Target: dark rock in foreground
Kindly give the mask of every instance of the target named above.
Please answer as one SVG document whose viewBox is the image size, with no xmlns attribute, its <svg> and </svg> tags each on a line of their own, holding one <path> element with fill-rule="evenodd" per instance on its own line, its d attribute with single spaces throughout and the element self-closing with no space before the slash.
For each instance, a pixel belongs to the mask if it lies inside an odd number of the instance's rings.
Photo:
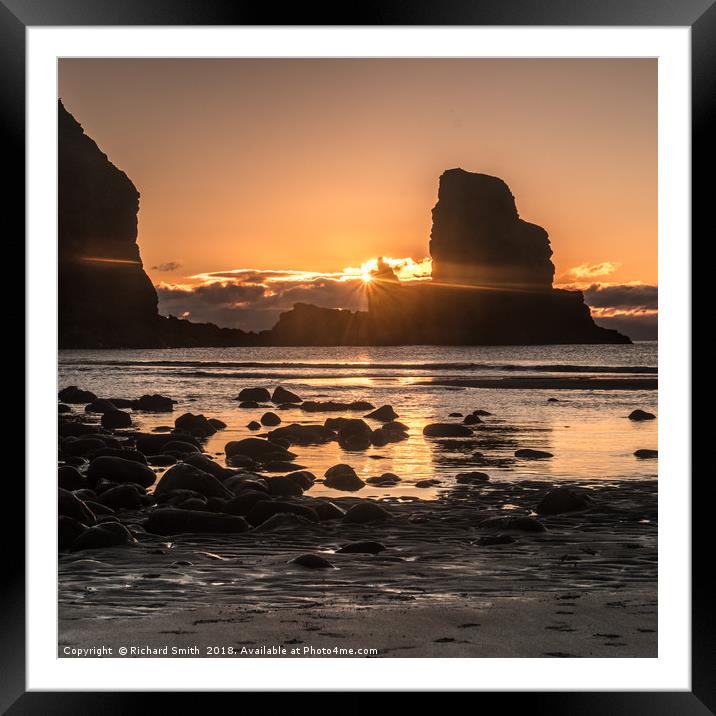
<svg viewBox="0 0 716 716">
<path fill-rule="evenodd" d="M 296 404 L 302 402 L 302 398 L 296 394 L 280 386 L 278 386 L 271 397 L 272 402 L 279 404 Z"/>
<path fill-rule="evenodd" d="M 365 486 L 365 482 L 359 477 L 351 466 L 344 464 L 338 464 L 328 469 L 325 474 L 324 485 L 327 487 L 343 491 L 357 491 L 361 489 Z"/>
<path fill-rule="evenodd" d="M 75 386 L 69 386 L 59 391 L 58 396 L 59 400 L 65 403 L 73 404 L 90 403 L 97 400 L 97 396 L 90 391 L 83 390 Z"/>
<path fill-rule="evenodd" d="M 392 516 L 387 510 L 376 503 L 366 501 L 353 506 L 346 513 L 342 522 L 349 524 L 367 524 L 386 521 Z"/>
<path fill-rule="evenodd" d="M 537 513 L 543 515 L 554 515 L 569 512 L 580 511 L 588 509 L 592 506 L 592 499 L 584 490 L 568 486 L 553 488 L 541 499 L 536 508 Z"/>
<path fill-rule="evenodd" d="M 423 434 L 428 437 L 468 437 L 472 435 L 472 431 L 464 425 L 451 423 L 433 423 L 426 425 L 423 429 Z"/>
<path fill-rule="evenodd" d="M 308 553 L 299 556 L 289 561 L 290 564 L 294 564 L 312 569 L 331 569 L 335 567 L 326 559 L 317 555 Z"/>
<path fill-rule="evenodd" d="M 205 533 L 239 533 L 246 532 L 249 528 L 249 524 L 241 517 L 233 515 L 220 515 L 198 510 L 189 510 L 169 508 L 155 509 L 146 520 L 145 527 L 148 532 L 161 535 L 171 535 L 194 532 Z"/>
<path fill-rule="evenodd" d="M 530 459 L 545 459 L 553 457 L 552 453 L 545 451 L 526 448 L 515 450 L 514 456 L 519 458 Z"/>
<path fill-rule="evenodd" d="M 118 522 L 109 521 L 90 527 L 81 533 L 74 541 L 71 546 L 71 551 L 78 551 L 90 549 L 97 549 L 134 544 L 136 540 L 127 528 Z"/>
<path fill-rule="evenodd" d="M 633 421 L 643 421 L 652 420 L 656 418 L 654 414 L 640 409 L 636 409 L 629 414 L 628 418 Z"/>
<path fill-rule="evenodd" d="M 232 498 L 232 493 L 224 487 L 216 477 L 192 465 L 184 463 L 180 463 L 167 470 L 157 484 L 154 493 L 157 497 L 169 491 L 186 489 L 195 491 L 207 497 L 213 497 Z"/>
</svg>

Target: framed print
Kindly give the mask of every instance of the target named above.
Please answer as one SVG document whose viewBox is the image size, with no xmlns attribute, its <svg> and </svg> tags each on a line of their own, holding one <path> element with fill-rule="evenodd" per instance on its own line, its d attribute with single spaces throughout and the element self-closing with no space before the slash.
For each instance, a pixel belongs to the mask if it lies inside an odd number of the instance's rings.
<svg viewBox="0 0 716 716">
<path fill-rule="evenodd" d="M 255 6 L 26 2 L 2 0 L 3 112 L 12 181 L 8 205 L 26 239 L 27 339 L 26 529 L 10 541 L 3 614 L 3 707 L 14 713 L 136 710 L 139 691 L 474 691 L 479 698 L 538 704 L 555 713 L 713 713 L 714 634 L 704 566 L 709 482 L 691 478 L 691 232 L 704 214 L 708 134 L 711 126 L 716 12 L 710 2 L 607 8 L 587 3 L 364 6 L 350 18 L 293 11 L 275 26 Z"/>
</svg>

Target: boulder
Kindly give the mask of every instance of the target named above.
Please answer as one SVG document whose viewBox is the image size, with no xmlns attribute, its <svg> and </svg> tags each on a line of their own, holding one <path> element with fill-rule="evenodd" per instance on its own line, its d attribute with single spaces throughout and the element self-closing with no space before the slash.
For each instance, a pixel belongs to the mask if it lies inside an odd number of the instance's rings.
<svg viewBox="0 0 716 716">
<path fill-rule="evenodd" d="M 72 552 L 90 549 L 97 549 L 136 544 L 136 540 L 128 529 L 123 525 L 115 521 L 109 521 L 91 527 L 82 532 L 74 541 L 71 546 Z"/>
<path fill-rule="evenodd" d="M 652 420 L 656 418 L 655 414 L 640 409 L 636 409 L 629 414 L 628 418 L 633 421 L 643 421 Z"/>
<path fill-rule="evenodd" d="M 304 517 L 295 514 L 287 513 L 279 513 L 273 515 L 253 529 L 257 532 L 262 532 L 278 530 L 305 530 L 306 527 L 311 528 L 314 523 Z"/>
<path fill-rule="evenodd" d="M 514 452 L 515 457 L 527 459 L 545 459 L 553 457 L 553 454 L 546 451 L 532 449 L 528 448 L 520 449 Z"/>
<path fill-rule="evenodd" d="M 99 398 L 89 403 L 85 406 L 85 412 L 102 414 L 107 412 L 111 412 L 117 410 L 117 407 L 110 400 Z"/>
<path fill-rule="evenodd" d="M 289 561 L 289 564 L 294 564 L 311 569 L 333 569 L 334 567 L 329 561 L 322 557 L 311 553 L 307 553 L 294 558 Z"/>
<path fill-rule="evenodd" d="M 279 404 L 295 404 L 303 402 L 302 398 L 296 394 L 286 389 L 281 386 L 277 386 L 271 397 L 272 402 Z"/>
<path fill-rule="evenodd" d="M 201 533 L 234 534 L 246 532 L 250 527 L 244 518 L 231 514 L 218 514 L 201 510 L 191 510 L 168 508 L 154 509 L 145 522 L 145 529 L 150 533 L 167 536 L 185 533 Z"/>
<path fill-rule="evenodd" d="M 658 450 L 650 449 L 638 449 L 632 454 L 639 459 L 653 459 L 658 457 Z"/>
<path fill-rule="evenodd" d="M 65 414 L 70 413 L 72 412 L 72 408 L 68 405 L 67 404 L 59 403 L 58 406 L 58 413 L 61 414 Z"/>
<path fill-rule="evenodd" d="M 290 444 L 305 445 L 303 446 L 311 445 L 324 444 L 336 439 L 336 432 L 324 426 L 316 425 L 302 425 L 295 423 L 290 425 L 278 428 L 269 432 L 267 437 L 272 441 L 278 439 L 286 439 Z"/>
<path fill-rule="evenodd" d="M 202 451 L 196 445 L 190 442 L 183 440 L 174 439 L 169 441 L 163 446 L 163 450 L 168 454 L 177 454 L 182 456 L 193 453 L 199 453 Z"/>
<path fill-rule="evenodd" d="M 300 496 L 303 494 L 303 489 L 298 481 L 294 480 L 287 476 L 278 476 L 267 479 L 267 483 L 269 488 L 269 493 L 273 496 L 285 497 Z"/>
<path fill-rule="evenodd" d="M 253 490 L 247 490 L 240 493 L 224 504 L 223 511 L 230 514 L 246 516 L 258 502 L 263 502 L 268 500 L 266 493 Z"/>
<path fill-rule="evenodd" d="M 562 487 L 556 487 L 548 492 L 539 502 L 535 510 L 540 515 L 558 515 L 564 512 L 579 512 L 583 510 L 588 510 L 592 505 L 592 499 L 585 491 L 575 487 L 567 486 Z"/>
<path fill-rule="evenodd" d="M 97 437 L 85 437 L 81 438 L 74 438 L 61 441 L 60 445 L 63 455 L 72 456 L 88 456 L 105 447 L 105 443 Z"/>
<path fill-rule="evenodd" d="M 357 491 L 361 489 L 365 486 L 365 482 L 359 477 L 351 466 L 344 464 L 338 464 L 328 469 L 325 473 L 324 485 L 329 488 L 344 491 Z"/>
<path fill-rule="evenodd" d="M 324 423 L 324 427 L 329 430 L 337 432 L 339 436 L 360 435 L 370 435 L 372 430 L 368 424 L 363 420 L 358 418 L 350 418 L 339 417 L 335 418 L 327 418 Z"/>
<path fill-rule="evenodd" d="M 350 451 L 362 451 L 368 449 L 373 443 L 373 437 L 372 433 L 361 433 L 349 434 L 339 433 L 338 438 L 338 444 L 343 450 Z"/>
<path fill-rule="evenodd" d="M 145 455 L 139 451 L 128 448 L 113 448 L 105 447 L 93 453 L 92 458 L 107 456 L 121 458 L 143 464 L 143 465 L 147 465 L 147 460 Z"/>
<path fill-rule="evenodd" d="M 98 521 L 103 517 L 110 516 L 115 514 L 115 509 L 101 503 L 93 501 L 87 499 L 86 502 L 87 506 L 91 509 Z"/>
<path fill-rule="evenodd" d="M 343 523 L 354 524 L 362 524 L 377 523 L 385 521 L 391 517 L 391 514 L 385 509 L 376 503 L 369 501 L 365 501 L 355 505 L 348 510 L 343 518 Z"/>
<path fill-rule="evenodd" d="M 217 430 L 217 431 L 225 429 L 228 425 L 223 421 L 216 418 L 209 418 L 208 420 L 209 424 Z"/>
<path fill-rule="evenodd" d="M 297 470 L 286 475 L 285 477 L 298 483 L 304 491 L 311 488 L 315 482 L 315 475 L 309 471 L 305 470 Z"/>
<path fill-rule="evenodd" d="M 205 455 L 200 453 L 191 453 L 183 457 L 182 461 L 212 475 L 221 481 L 237 474 L 236 470 L 223 467 L 216 462 Z"/>
<path fill-rule="evenodd" d="M 147 462 L 151 465 L 160 467 L 164 467 L 173 465 L 177 464 L 178 460 L 176 456 L 172 455 L 164 454 L 159 454 L 157 455 L 152 455 L 147 458 Z"/>
<path fill-rule="evenodd" d="M 479 416 L 474 414 L 466 415 L 463 420 L 463 424 L 468 425 L 474 425 L 479 424 L 483 422 Z"/>
<path fill-rule="evenodd" d="M 475 471 L 460 473 L 456 475 L 455 480 L 457 484 L 467 485 L 482 484 L 488 482 L 490 478 L 489 475 L 483 472 Z"/>
<path fill-rule="evenodd" d="M 258 408 L 259 406 L 258 402 L 254 401 L 241 401 L 238 407 L 241 409 L 251 409 Z"/>
<path fill-rule="evenodd" d="M 109 429 L 127 428 L 132 426 L 132 418 L 129 413 L 114 409 L 116 410 L 107 411 L 102 414 L 101 423 L 102 427 Z"/>
<path fill-rule="evenodd" d="M 89 403 L 98 399 L 97 397 L 93 392 L 80 389 L 76 386 L 69 386 L 59 391 L 58 396 L 59 400 L 64 403 L 73 404 Z"/>
<path fill-rule="evenodd" d="M 345 515 L 345 511 L 330 501 L 322 499 L 316 499 L 311 503 L 311 507 L 316 511 L 319 521 L 323 522 L 341 518 Z"/>
<path fill-rule="evenodd" d="M 69 549 L 78 536 L 87 528 L 75 519 L 64 515 L 58 515 L 58 550 L 63 551 Z"/>
<path fill-rule="evenodd" d="M 135 410 L 147 412 L 172 412 L 174 408 L 174 400 L 168 397 L 157 394 L 145 395 L 133 401 L 131 407 Z"/>
<path fill-rule="evenodd" d="M 281 423 L 281 418 L 275 413 L 271 412 L 267 412 L 261 417 L 260 421 L 262 425 L 270 427 L 276 426 Z"/>
<path fill-rule="evenodd" d="M 169 491 L 180 489 L 186 489 L 193 490 L 207 497 L 219 497 L 229 499 L 234 496 L 216 477 L 192 465 L 185 463 L 179 463 L 166 471 L 157 484 L 154 493 L 157 496 Z"/>
<path fill-rule="evenodd" d="M 237 397 L 237 400 L 242 401 L 262 402 L 271 400 L 271 395 L 268 389 L 260 387 L 255 388 L 246 388 L 242 389 Z"/>
<path fill-rule="evenodd" d="M 89 487 L 89 484 L 87 480 L 76 468 L 69 465 L 64 465 L 58 468 L 58 486 L 63 489 L 69 491 L 84 489 Z"/>
<path fill-rule="evenodd" d="M 140 507 L 144 501 L 144 491 L 139 488 L 133 483 L 127 483 L 118 485 L 103 492 L 98 499 L 101 504 L 114 509 L 132 509 Z"/>
<path fill-rule="evenodd" d="M 290 502 L 263 500 L 255 503 L 248 513 L 246 518 L 249 523 L 254 526 L 258 526 L 274 515 L 284 513 L 294 514 L 304 518 L 316 524 L 319 520 L 316 511 L 310 507 L 303 505 Z"/>
<path fill-rule="evenodd" d="M 423 434 L 427 437 L 468 437 L 472 435 L 472 433 L 470 429 L 464 425 L 452 423 L 434 423 L 426 425 L 423 429 Z"/>
<path fill-rule="evenodd" d="M 401 482 L 401 478 L 396 475 L 392 473 L 384 473 L 379 476 L 374 476 L 367 479 L 366 482 L 373 485 L 384 487 L 388 487 L 396 485 L 399 482 Z"/>
<path fill-rule="evenodd" d="M 329 412 L 352 411 L 361 411 L 372 410 L 376 407 L 367 401 L 354 401 L 349 403 L 337 401 L 305 401 L 300 405 L 301 409 L 307 412 Z"/>
<path fill-rule="evenodd" d="M 366 418 L 375 420 L 381 422 L 389 422 L 394 420 L 399 417 L 398 415 L 390 405 L 384 405 L 379 408 L 371 412 L 364 416 Z"/>
<path fill-rule="evenodd" d="M 581 511 L 591 508 L 592 503 L 592 499 L 584 490 L 569 486 L 564 486 L 552 489 L 541 499 L 536 508 L 537 513 L 543 515 L 554 515 L 568 512 Z"/>
<path fill-rule="evenodd" d="M 140 485 L 145 488 L 152 486 L 156 479 L 156 475 L 148 466 L 134 460 L 129 460 L 114 456 L 101 456 L 93 459 L 87 470 L 87 478 L 90 484 L 94 485 L 103 478 L 116 483 L 125 483 L 130 482 Z"/>
<path fill-rule="evenodd" d="M 293 471 L 299 471 L 305 469 L 305 466 L 287 461 L 272 461 L 263 465 L 262 471 L 271 473 Z"/>
<path fill-rule="evenodd" d="M 202 413 L 197 415 L 190 413 L 185 413 L 175 419 L 175 426 L 176 430 L 188 433 L 193 436 L 199 438 L 205 438 L 210 436 L 218 431 Z"/>
<path fill-rule="evenodd" d="M 71 492 L 62 488 L 58 488 L 58 515 L 69 517 L 80 523 L 87 525 L 91 525 L 95 523 L 95 517 L 87 505 L 80 499 Z"/>
<path fill-rule="evenodd" d="M 254 460 L 247 455 L 239 454 L 238 453 L 233 455 L 226 457 L 226 462 L 230 467 L 235 468 L 242 469 L 246 469 L 250 468 L 255 465 Z"/>
<path fill-rule="evenodd" d="M 247 456 L 253 459 L 265 462 L 273 460 L 282 460 L 291 461 L 295 459 L 296 455 L 281 447 L 275 443 L 257 438 L 247 438 L 237 441 L 232 441 L 226 444 L 225 453 L 228 459 L 238 454 Z"/>
</svg>

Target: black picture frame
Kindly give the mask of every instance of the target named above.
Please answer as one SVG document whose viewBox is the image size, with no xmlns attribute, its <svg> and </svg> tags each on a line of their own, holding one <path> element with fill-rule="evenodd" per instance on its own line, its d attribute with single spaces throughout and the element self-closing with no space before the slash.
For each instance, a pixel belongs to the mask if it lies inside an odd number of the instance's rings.
<svg viewBox="0 0 716 716">
<path fill-rule="evenodd" d="M 0 117 L 2 121 L 5 186 L 6 219 L 12 215 L 14 232 L 6 231 L 9 242 L 25 231 L 25 33 L 27 26 L 142 26 L 280 25 L 567 26 L 679 26 L 691 28 L 692 108 L 692 232 L 706 231 L 706 218 L 713 202 L 709 170 L 713 165 L 711 134 L 716 126 L 714 106 L 716 95 L 716 0 L 444 0 L 436 1 L 368 0 L 350 7 L 297 4 L 280 8 L 235 0 L 0 0 Z M 470 696 L 479 709 L 498 698 L 500 709 L 528 707 L 533 714 L 673 714 L 690 715 L 716 713 L 716 623 L 710 574 L 712 533 L 707 515 L 714 503 L 714 479 L 707 473 L 692 481 L 692 683 L 690 692 L 541 692 L 477 693 Z M 12 541 L 5 541 L 0 610 L 0 709 L 9 714 L 109 714 L 166 710 L 168 694 L 25 692 L 25 576 L 24 531 L 22 523 L 14 529 Z M 180 694 L 182 709 L 205 708 L 208 694 Z M 363 709 L 370 693 L 351 697 L 349 710 Z M 20 490 L 14 492 L 13 512 L 23 520 L 19 502 L 23 497 Z M 296 708 L 295 694 L 274 696 L 290 708 Z M 691 475 L 678 475 L 685 490 Z M 272 710 L 279 704 L 272 699 Z"/>
</svg>

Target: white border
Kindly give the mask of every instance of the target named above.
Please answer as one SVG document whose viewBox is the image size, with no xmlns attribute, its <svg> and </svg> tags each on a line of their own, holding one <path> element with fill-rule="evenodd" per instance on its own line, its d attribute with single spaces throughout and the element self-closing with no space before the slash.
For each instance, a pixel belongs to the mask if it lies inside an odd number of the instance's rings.
<svg viewBox="0 0 716 716">
<path fill-rule="evenodd" d="M 56 554 L 52 537 L 55 520 L 55 456 L 51 450 L 32 450 L 33 441 L 28 441 L 27 520 L 27 689 L 54 690 L 358 689 L 631 690 L 690 690 L 690 78 L 690 29 L 680 28 L 215 28 L 27 28 L 27 164 L 28 354 L 29 358 L 28 427 L 34 436 L 56 434 L 56 328 L 52 319 L 56 309 L 56 106 L 57 57 L 246 56 L 254 57 L 349 56 L 411 57 L 659 57 L 659 216 L 660 362 L 659 609 L 659 658 L 647 659 L 483 659 L 478 663 L 465 659 L 352 659 L 349 666 L 341 659 L 293 660 L 267 665 L 263 659 L 151 659 L 56 659 Z"/>
</svg>

